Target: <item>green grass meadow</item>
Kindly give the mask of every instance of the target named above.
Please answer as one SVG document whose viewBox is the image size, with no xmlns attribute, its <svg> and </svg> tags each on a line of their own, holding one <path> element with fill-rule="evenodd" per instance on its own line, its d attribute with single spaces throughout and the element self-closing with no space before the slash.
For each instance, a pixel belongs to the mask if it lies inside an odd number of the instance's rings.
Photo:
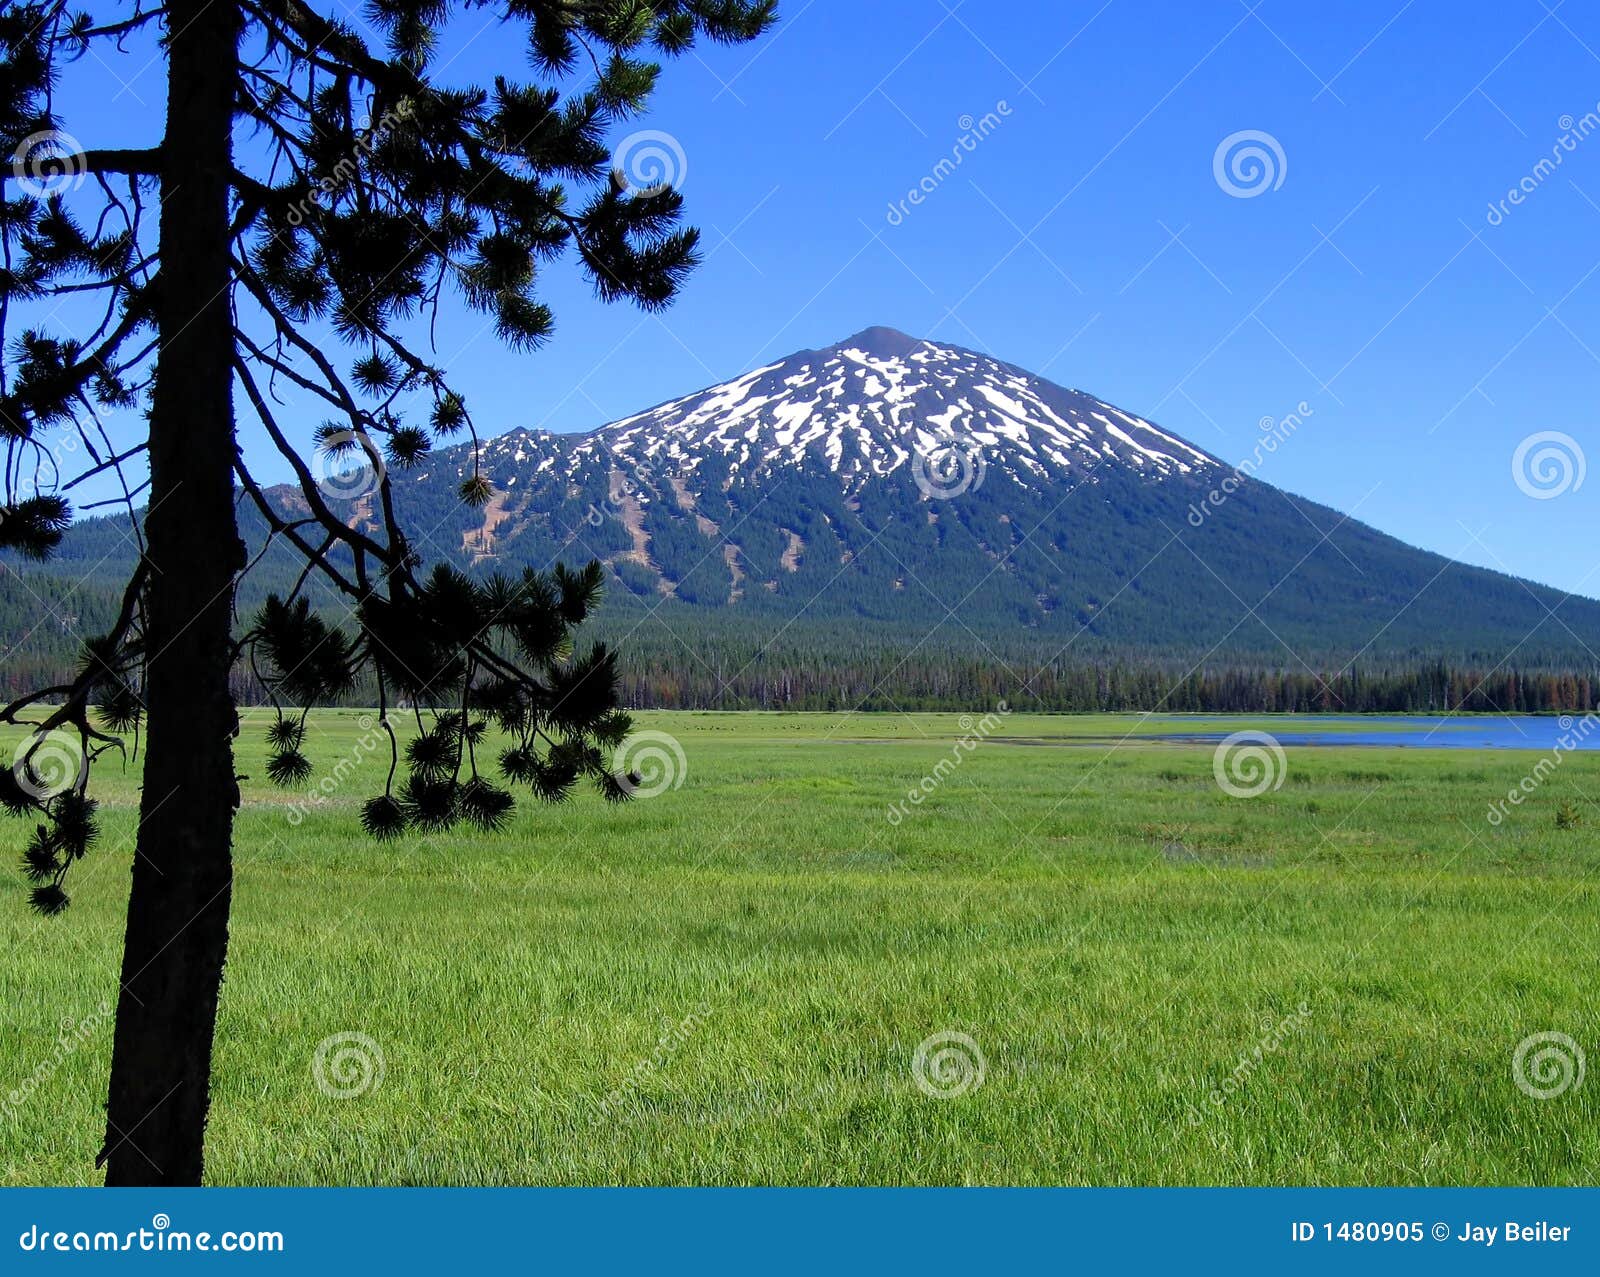
<svg viewBox="0 0 1600 1277">
<path fill-rule="evenodd" d="M 225 1185 L 772 1184 L 1258 1185 L 1591 1183 L 1600 1160 L 1600 1076 L 1540 1100 L 1515 1084 L 1512 1057 L 1528 1035 L 1553 1031 L 1600 1050 L 1599 754 L 1572 756 L 1499 828 L 1486 812 L 1539 761 L 1536 753 L 1291 748 L 1283 787 L 1252 800 L 1228 797 L 1213 779 L 1213 748 L 1121 738 L 1136 720 L 1015 715 L 973 749 L 954 748 L 977 725 L 955 715 L 644 714 L 639 726 L 675 737 L 687 762 L 681 787 L 614 809 L 589 792 L 558 808 L 522 801 L 510 832 L 369 843 L 355 817 L 388 765 L 357 712 L 314 713 L 306 751 L 333 792 L 314 806 L 265 782 L 260 713 L 246 715 L 231 952 L 219 1026 L 207 1177 Z M 0 974 L 0 1174 L 6 1184 L 93 1184 L 111 1036 L 99 1006 L 115 1000 L 138 779 L 110 757 L 96 768 L 105 832 L 69 885 L 74 908 L 57 920 L 31 915 L 17 861 L 28 825 L 7 821 Z M 914 1067 L 919 1046 L 937 1034 L 961 1033 L 966 1074 Z M 932 794 L 893 823 L 888 810 L 945 760 Z M 1573 804 L 1582 823 L 1558 829 L 1562 804 Z"/>
</svg>

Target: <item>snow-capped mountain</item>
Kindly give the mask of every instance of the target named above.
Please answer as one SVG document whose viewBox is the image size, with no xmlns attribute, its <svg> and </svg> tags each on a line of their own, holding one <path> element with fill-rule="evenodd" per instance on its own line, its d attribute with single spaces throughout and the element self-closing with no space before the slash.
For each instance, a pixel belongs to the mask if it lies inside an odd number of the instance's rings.
<svg viewBox="0 0 1600 1277">
<path fill-rule="evenodd" d="M 706 634 L 760 649 L 777 635 L 903 651 L 930 640 L 992 660 L 1013 639 L 1037 637 L 1029 651 L 1174 653 L 1185 660 L 1252 653 L 1288 667 L 1456 653 L 1492 666 L 1512 650 L 1525 667 L 1580 657 L 1600 645 L 1600 605 L 1416 550 L 1333 511 L 1250 479 L 1145 417 L 973 351 L 872 327 L 824 350 L 807 350 L 581 435 L 519 429 L 470 445 L 437 450 L 410 470 L 392 469 L 396 506 L 420 555 L 482 573 L 601 559 L 612 573 L 608 610 L 630 634 L 648 609 L 651 633 L 684 655 Z M 54 571 L 118 572 L 121 538 L 89 521 L 72 530 Z M 299 566 L 269 555 L 247 581 L 244 611 L 259 592 L 295 581 Z M 463 505 L 458 488 L 475 466 L 493 487 L 486 506 Z M 345 507 L 352 524 L 370 518 L 370 485 L 355 483 Z M 1336 451 L 1319 429 L 1299 434 L 1293 446 Z M 300 494 L 284 487 L 276 498 L 292 510 Z M 262 536 L 245 505 L 246 537 Z"/>
<path fill-rule="evenodd" d="M 689 483 L 703 464 L 713 462 L 721 481 L 767 479 L 786 471 L 834 473 L 847 494 L 902 470 L 929 478 L 948 469 L 947 481 L 975 481 L 992 466 L 1022 486 L 1039 489 L 1073 483 L 1110 462 L 1152 480 L 1218 469 L 1219 461 L 1138 416 L 974 351 L 912 338 L 877 326 L 824 350 L 803 352 L 576 437 L 517 429 L 482 446 L 479 463 L 509 488 L 534 458 L 536 471 L 578 476 L 595 463 L 614 468 L 625 478 L 671 476 Z M 632 483 L 642 504 L 649 504 L 654 482 Z M 457 454 L 457 473 L 466 473 L 466 459 Z"/>
<path fill-rule="evenodd" d="M 1483 651 L 1500 642 L 1573 647 L 1567 627 L 1595 629 L 1600 607 L 1420 552 L 1327 509 L 1234 474 L 1233 468 L 1142 416 L 971 350 L 872 327 L 824 350 L 808 350 L 578 436 L 520 429 L 480 443 L 477 464 L 495 491 L 486 509 L 461 508 L 453 493 L 474 460 L 466 448 L 443 450 L 397 481 L 423 551 L 483 570 L 597 557 L 614 571 L 613 604 L 741 612 L 754 620 L 841 619 L 916 629 L 957 623 L 975 634 L 1032 629 L 1121 646 L 1303 652 L 1440 650 L 1468 631 Z"/>
<path fill-rule="evenodd" d="M 637 465 L 667 466 L 692 472 L 707 451 L 724 457 L 732 471 L 751 474 L 822 464 L 850 490 L 956 446 L 982 452 L 1021 483 L 1038 486 L 1089 470 L 1110 459 L 1152 477 L 1192 473 L 1217 464 L 1214 459 L 1144 420 L 1080 392 L 1064 390 L 1012 366 L 968 350 L 910 338 L 889 328 L 870 328 L 826 350 L 802 352 L 722 384 L 615 423 L 596 434 L 586 447 L 606 450 Z"/>
</svg>

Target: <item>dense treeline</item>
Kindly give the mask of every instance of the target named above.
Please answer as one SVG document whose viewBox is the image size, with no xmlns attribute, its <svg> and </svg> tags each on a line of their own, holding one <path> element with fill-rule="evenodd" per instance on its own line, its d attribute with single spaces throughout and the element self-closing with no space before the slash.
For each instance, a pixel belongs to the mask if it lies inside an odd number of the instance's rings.
<svg viewBox="0 0 1600 1277">
<path fill-rule="evenodd" d="M 940 660 L 887 652 L 870 661 L 830 664 L 764 658 L 740 667 L 710 652 L 693 662 L 634 665 L 622 677 L 624 700 L 632 708 L 647 709 L 837 711 L 983 711 L 1003 702 L 1015 709 L 1053 712 L 1320 713 L 1587 712 L 1597 708 L 1600 671 L 1581 673 L 1462 669 L 1439 664 L 1413 670 L 1353 670 L 1314 674 L 1301 670 L 1229 667 L 1199 670 L 1119 663 L 1026 666 L 983 660 Z M 245 704 L 263 703 L 265 690 L 243 667 L 235 673 L 235 692 Z M 361 689 L 350 703 L 369 703 L 371 694 Z"/>
<path fill-rule="evenodd" d="M 676 661 L 631 668 L 622 682 L 628 701 L 642 708 L 810 710 L 976 710 L 1005 702 L 1013 708 L 1057 712 L 1120 712 L 1124 711 L 1270 713 L 1586 712 L 1595 708 L 1600 672 L 1537 672 L 1454 668 L 1442 663 L 1414 669 L 1309 671 L 1242 667 L 1191 669 L 1178 665 L 1140 665 L 1111 660 L 1101 663 L 1016 664 L 989 659 L 941 660 L 886 651 L 874 661 L 814 663 L 766 658 L 739 667 L 704 653 L 694 662 Z"/>
<path fill-rule="evenodd" d="M 708 613 L 672 603 L 647 614 L 608 608 L 597 624 L 598 636 L 624 651 L 622 691 L 627 704 L 639 708 L 809 710 L 974 710 L 1005 702 L 1016 708 L 1058 712 L 1134 711 L 1272 713 L 1584 712 L 1596 708 L 1600 668 L 1575 668 L 1562 652 L 1523 647 L 1513 670 L 1494 651 L 1389 654 L 1353 667 L 1346 652 L 1304 652 L 1280 666 L 1244 650 L 1203 655 L 1178 649 L 1142 653 L 1023 635 L 1005 639 L 952 626 L 912 643 L 888 627 L 800 621 L 769 633 L 729 613 Z M 116 595 L 96 583 L 0 572 L 0 616 L 13 618 L 3 627 L 6 655 L 0 663 L 0 692 L 11 694 L 61 681 L 81 660 L 82 635 L 97 633 L 114 611 Z M 266 703 L 266 691 L 242 663 L 234 672 L 234 692 L 245 705 Z M 376 689 L 359 686 L 349 702 L 373 703 Z"/>
</svg>

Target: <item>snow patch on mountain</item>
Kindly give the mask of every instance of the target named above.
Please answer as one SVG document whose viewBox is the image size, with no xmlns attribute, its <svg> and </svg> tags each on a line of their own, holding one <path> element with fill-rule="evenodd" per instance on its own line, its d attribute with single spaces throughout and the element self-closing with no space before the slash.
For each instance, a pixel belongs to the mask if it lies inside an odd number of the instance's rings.
<svg viewBox="0 0 1600 1277">
<path fill-rule="evenodd" d="M 1061 387 L 978 352 L 906 336 L 891 329 L 871 328 L 822 351 L 804 351 L 578 436 L 557 436 L 544 431 L 518 431 L 484 443 L 481 459 L 494 483 L 501 486 L 537 456 L 536 472 L 557 466 L 569 475 L 600 460 L 631 470 L 656 470 L 689 476 L 712 458 L 743 479 L 756 479 L 787 468 L 822 468 L 836 475 L 847 493 L 909 467 L 915 459 L 960 441 L 983 450 L 986 465 L 1029 487 L 1078 482 L 1105 464 L 1120 465 L 1152 482 L 1221 468 L 1218 460 L 1146 421 L 1089 395 Z"/>
</svg>

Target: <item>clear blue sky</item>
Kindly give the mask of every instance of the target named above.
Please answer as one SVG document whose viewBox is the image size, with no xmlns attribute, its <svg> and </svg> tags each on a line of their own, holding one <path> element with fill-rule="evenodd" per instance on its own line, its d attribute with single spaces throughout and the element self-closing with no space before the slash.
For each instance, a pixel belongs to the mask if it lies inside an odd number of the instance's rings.
<svg viewBox="0 0 1600 1277">
<path fill-rule="evenodd" d="M 687 159 L 683 192 L 712 252 L 680 303 L 662 318 L 595 304 L 573 271 L 549 276 L 559 332 L 544 352 L 513 358 L 461 315 L 442 325 L 438 350 L 489 433 L 521 425 L 583 431 L 803 347 L 825 345 L 874 322 L 984 350 L 1151 418 L 1232 462 L 1250 454 L 1262 421 L 1309 405 L 1313 415 L 1259 475 L 1432 550 L 1600 597 L 1600 471 L 1557 499 L 1533 500 L 1513 481 L 1513 453 L 1530 433 L 1567 433 L 1600 468 L 1600 132 L 1575 142 L 1553 174 L 1534 176 L 1572 122 L 1600 109 L 1600 6 L 1565 0 L 1353 0 L 1335 5 L 1243 0 L 786 0 L 779 29 L 755 47 L 705 48 L 669 67 L 646 127 L 670 132 Z M 75 67 L 68 126 L 87 143 L 138 139 L 159 126 L 161 67 L 133 55 L 112 67 Z M 1226 194 L 1213 171 L 1219 142 L 1246 129 L 1269 134 L 1282 149 L 1281 182 L 1248 199 Z M 442 57 L 465 80 L 521 69 L 520 51 L 469 11 Z M 888 211 L 952 152 L 968 118 L 1000 109 L 1010 114 L 896 226 Z M 1535 188 L 1495 219 L 1489 208 L 1527 177 Z"/>
</svg>

